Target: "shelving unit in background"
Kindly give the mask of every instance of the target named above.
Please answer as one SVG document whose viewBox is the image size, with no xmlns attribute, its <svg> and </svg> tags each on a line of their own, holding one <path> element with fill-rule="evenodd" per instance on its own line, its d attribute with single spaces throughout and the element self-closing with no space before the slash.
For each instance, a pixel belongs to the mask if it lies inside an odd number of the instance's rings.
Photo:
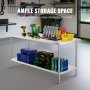
<svg viewBox="0 0 90 90">
<path fill-rule="evenodd" d="M 8 12 L 11 13 L 17 13 L 19 7 L 20 8 L 27 8 L 27 7 L 31 8 L 32 6 L 33 10 L 35 8 L 40 8 L 46 4 L 40 2 L 40 0 L 38 0 L 39 2 L 38 3 L 34 2 L 30 2 L 32 1 L 28 2 L 19 0 L 14 0 L 16 1 L 12 1 L 8 2 Z"/>
<path fill-rule="evenodd" d="M 0 26 L 6 26 L 6 32 L 8 32 L 8 26 L 11 25 L 16 25 L 16 23 L 12 23 L 10 22 L 7 24 L 0 24 Z"/>
<path fill-rule="evenodd" d="M 53 8 L 73 8 L 74 10 L 75 11 L 75 8 L 76 2 L 77 1 L 73 0 L 73 2 L 68 2 L 70 1 L 66 2 L 68 1 L 64 2 L 64 0 L 61 1 L 61 0 L 58 1 L 54 0 L 51 2 L 49 3 L 55 7 Z M 62 1 L 63 1 L 63 2 L 62 3 Z M 75 12 L 74 12 L 74 13 L 75 13 Z"/>
<path fill-rule="evenodd" d="M 11 25 L 16 25 L 16 23 L 8 22 L 8 19 L 0 19 L 0 26 L 6 26 L 6 32 L 8 32 L 8 26 Z"/>
<path fill-rule="evenodd" d="M 66 45 L 73 44 L 74 42 L 75 46 L 74 48 L 77 49 L 77 42 L 75 38 L 74 40 L 69 42 L 55 41 L 40 39 L 34 39 L 30 37 L 14 36 L 11 36 L 11 61 L 14 62 L 24 65 L 37 69 L 48 72 L 49 73 L 55 74 L 58 75 L 58 81 L 60 84 L 61 76 L 62 75 L 63 75 L 70 72 L 75 70 L 77 75 L 77 50 L 74 51 L 76 51 L 75 55 L 76 53 L 75 58 L 75 65 L 69 65 L 68 70 L 64 72 L 60 72 L 60 69 L 58 69 L 58 72 L 57 72 L 50 70 L 45 69 L 37 66 L 32 65 L 19 61 L 18 61 L 16 57 L 14 58 L 12 58 L 12 46 L 13 48 L 12 44 L 13 38 L 22 39 L 23 40 L 27 40 L 28 42 L 28 49 L 29 47 L 29 43 L 30 41 L 34 41 L 40 43 L 46 43 L 50 45 L 55 44 L 58 46 L 58 52 L 57 50 L 58 54 L 58 60 L 59 58 L 58 63 L 58 68 L 60 68 L 60 58 L 61 56 L 60 55 L 61 51 L 60 53 L 61 46 Z"/>
</svg>

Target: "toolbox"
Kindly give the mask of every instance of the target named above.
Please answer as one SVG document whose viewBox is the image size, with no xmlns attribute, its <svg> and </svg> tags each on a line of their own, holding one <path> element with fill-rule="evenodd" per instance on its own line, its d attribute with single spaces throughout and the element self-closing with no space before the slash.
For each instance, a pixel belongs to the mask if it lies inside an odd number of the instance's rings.
<svg viewBox="0 0 90 90">
<path fill-rule="evenodd" d="M 54 57 L 54 53 L 47 52 L 43 51 L 41 51 L 37 53 L 37 55 L 40 61 L 41 61 L 47 64 L 51 63 L 52 58 Z"/>
<path fill-rule="evenodd" d="M 22 48 L 20 53 L 17 54 L 17 60 L 30 64 L 34 64 L 34 61 L 36 61 L 37 54 L 37 50 L 36 49 L 32 49 Z"/>
<path fill-rule="evenodd" d="M 38 50 L 34 49 L 22 48 L 21 50 L 21 54 L 28 55 L 37 55 L 37 51 Z"/>
<path fill-rule="evenodd" d="M 43 51 L 39 51 L 37 54 L 37 56 L 40 62 L 42 62 L 41 67 L 47 69 L 49 69 L 50 71 L 51 67 L 51 63 L 53 56 L 54 58 L 54 53 L 47 52 Z"/>
<path fill-rule="evenodd" d="M 30 58 L 26 55 L 25 55 L 18 53 L 17 56 L 17 60 L 23 62 L 28 63 L 29 59 Z"/>
<path fill-rule="evenodd" d="M 18 53 L 17 56 L 17 60 L 23 62 L 30 64 L 33 64 L 36 59 L 36 56 L 30 56 Z"/>
</svg>

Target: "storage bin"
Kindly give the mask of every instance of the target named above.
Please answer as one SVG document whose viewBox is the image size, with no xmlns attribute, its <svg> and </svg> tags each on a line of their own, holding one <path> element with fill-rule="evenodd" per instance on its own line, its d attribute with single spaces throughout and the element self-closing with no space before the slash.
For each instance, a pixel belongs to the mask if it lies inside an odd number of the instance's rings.
<svg viewBox="0 0 90 90">
<path fill-rule="evenodd" d="M 72 41 L 74 37 L 74 34 L 62 34 L 62 40 L 63 42 Z"/>
<path fill-rule="evenodd" d="M 37 51 L 38 50 L 34 49 L 22 48 L 21 50 L 21 54 L 28 55 L 37 55 Z"/>
</svg>

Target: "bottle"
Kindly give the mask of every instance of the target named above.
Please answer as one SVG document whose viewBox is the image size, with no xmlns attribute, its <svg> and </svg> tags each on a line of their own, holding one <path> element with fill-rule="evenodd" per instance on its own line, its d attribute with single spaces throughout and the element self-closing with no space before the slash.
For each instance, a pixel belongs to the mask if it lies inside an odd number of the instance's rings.
<svg viewBox="0 0 90 90">
<path fill-rule="evenodd" d="M 48 38 L 48 26 L 46 26 L 46 30 L 45 31 L 46 33 L 45 37 Z"/>
<path fill-rule="evenodd" d="M 62 73 L 64 71 L 65 63 L 64 57 L 62 60 L 62 64 L 61 71 Z"/>
<path fill-rule="evenodd" d="M 44 34 L 45 36 L 44 37 L 46 38 L 46 34 L 47 26 L 45 24 L 44 29 Z"/>
<path fill-rule="evenodd" d="M 55 58 L 55 71 L 58 72 L 58 58 Z"/>
<path fill-rule="evenodd" d="M 43 29 L 43 38 L 45 38 L 45 34 L 46 34 L 45 30 L 45 26 Z"/>
<path fill-rule="evenodd" d="M 58 39 L 58 29 L 56 29 L 56 35 L 55 33 L 56 39 L 57 41 Z"/>
<path fill-rule="evenodd" d="M 66 71 L 66 61 L 67 60 L 63 59 L 63 71 Z"/>
<path fill-rule="evenodd" d="M 63 71 L 67 71 L 68 69 L 68 59 L 64 59 L 63 66 Z"/>
<path fill-rule="evenodd" d="M 56 32 L 55 27 L 56 26 L 52 26 L 52 38 L 55 39 Z"/>
<path fill-rule="evenodd" d="M 60 40 L 60 37 L 61 31 L 62 30 L 58 29 L 58 40 Z"/>
<path fill-rule="evenodd" d="M 56 59 L 52 58 L 51 65 L 51 70 L 54 71 L 55 71 L 55 60 Z"/>
<path fill-rule="evenodd" d="M 59 28 L 59 39 L 61 39 L 61 36 L 62 30 L 63 29 Z"/>
<path fill-rule="evenodd" d="M 53 29 L 51 25 L 50 27 L 50 38 L 52 41 L 53 33 Z"/>
<path fill-rule="evenodd" d="M 51 36 L 50 38 L 50 29 L 48 29 L 48 38 L 50 41 Z"/>
<path fill-rule="evenodd" d="M 66 70 L 68 70 L 68 59 L 66 59 Z"/>
<path fill-rule="evenodd" d="M 62 58 L 60 58 L 60 72 L 62 72 Z"/>
</svg>

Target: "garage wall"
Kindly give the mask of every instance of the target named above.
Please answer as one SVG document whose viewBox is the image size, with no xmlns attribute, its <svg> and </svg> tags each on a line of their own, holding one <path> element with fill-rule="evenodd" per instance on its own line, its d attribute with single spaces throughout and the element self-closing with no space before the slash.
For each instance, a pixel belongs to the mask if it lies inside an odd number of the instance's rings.
<svg viewBox="0 0 90 90">
<path fill-rule="evenodd" d="M 35 17 L 19 17 L 14 13 L 8 13 L 7 8 L 5 11 L 5 15 L 1 16 L 0 17 L 1 18 L 9 18 L 10 23 L 11 22 L 15 22 L 18 24 L 14 26 L 9 26 L 9 32 L 8 33 L 4 32 L 7 31 L 5 29 L 7 28 L 3 27 L 0 27 L 0 36 L 4 36 L 9 33 L 9 34 L 16 35 L 20 35 L 22 31 L 20 27 L 22 25 L 26 25 L 27 27 L 27 31 L 31 30 L 30 29 L 30 26 L 29 25 L 33 23 L 40 23 L 39 18 Z M 72 33 L 76 33 L 77 29 L 76 31 L 77 27 L 77 17 L 76 19 L 77 15 L 76 13 L 72 15 L 69 15 L 73 18 L 69 19 L 63 19 L 63 25 L 67 27 L 67 31 Z M 48 45 L 42 44 L 44 45 L 35 43 L 32 42 L 30 45 L 30 47 L 35 48 L 36 46 L 36 48 L 40 47 L 39 49 L 40 51 L 40 48 L 43 50 L 45 49 L 46 50 L 51 50 L 51 52 L 55 52 L 55 53 L 57 57 L 57 48 L 54 44 L 54 48 L 53 46 L 47 47 L 46 47 Z M 48 5 L 48 2 L 51 2 L 47 0 L 42 1 L 44 0 L 41 0 L 41 2 L 46 4 L 46 7 L 50 7 L 50 5 Z M 14 48 L 18 48 L 16 46 L 22 46 L 21 45 L 23 44 L 18 44 L 20 45 L 15 45 L 15 46 Z M 13 51 L 16 52 L 14 55 L 16 56 L 17 51 L 17 49 L 13 49 L 15 50 Z M 67 55 L 64 55 L 62 54 L 63 57 L 66 56 L 65 58 L 67 58 Z M 32 0 L 33 2 L 36 1 L 36 2 L 39 0 Z M 74 57 L 73 54 L 72 57 L 69 58 L 72 59 Z M 31 2 L 31 0 L 24 0 L 27 1 Z M 16 43 L 17 44 L 16 40 L 14 44 Z M 25 45 L 27 44 L 23 42 Z M 41 46 L 45 46 L 45 47 L 43 47 Z M 8 0 L 4 0 L 6 1 Z M 20 50 L 19 48 L 18 50 Z"/>
<path fill-rule="evenodd" d="M 9 32 L 7 33 L 13 34 L 20 35 L 22 31 L 20 27 L 22 25 L 26 25 L 27 27 L 27 31 L 31 30 L 30 29 L 30 26 L 29 25 L 33 23 L 37 23 L 40 24 L 40 22 L 39 18 L 35 17 L 19 17 L 15 14 L 17 13 L 8 13 L 7 6 L 7 0 L 5 0 L 6 7 L 5 11 L 5 15 L 1 15 L 3 16 L 0 15 L 0 20 L 2 18 L 9 18 L 10 23 L 11 22 L 13 22 L 17 23 L 17 25 L 11 26 L 9 26 Z M 75 11 L 75 14 L 69 15 L 68 16 L 72 18 L 64 18 L 63 21 L 63 25 L 66 26 L 68 32 L 75 33 L 77 33 L 77 13 L 76 12 L 78 11 Z M 41 0 L 41 3 L 45 3 L 47 5 L 44 7 L 53 7 L 49 4 L 50 0 Z M 0 34 L 6 34 L 5 29 L 7 28 L 3 27 L 0 26 Z M 27 1 L 31 2 L 34 1 L 32 2 L 37 2 L 38 4 L 38 0 L 20 0 L 23 1 L 29 2 Z M 65 16 L 67 16 L 66 14 Z"/>
</svg>

